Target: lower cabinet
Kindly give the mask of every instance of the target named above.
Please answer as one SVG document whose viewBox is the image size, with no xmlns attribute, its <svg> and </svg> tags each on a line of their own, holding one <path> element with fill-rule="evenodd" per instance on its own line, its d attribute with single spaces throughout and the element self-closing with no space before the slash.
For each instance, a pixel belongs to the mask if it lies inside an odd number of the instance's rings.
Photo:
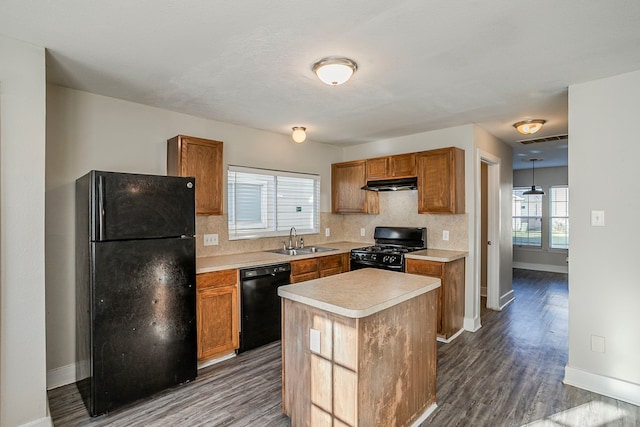
<svg viewBox="0 0 640 427">
<path fill-rule="evenodd" d="M 198 360 L 202 361 L 230 353 L 239 347 L 239 333 L 238 329 L 239 321 L 238 278 L 238 270 L 234 269 L 198 274 L 196 278 L 197 298 L 197 328 Z"/>
<path fill-rule="evenodd" d="M 291 283 L 296 283 L 342 273 L 349 271 L 349 253 L 325 256 L 308 259 L 293 261 L 291 263 Z"/>
<path fill-rule="evenodd" d="M 406 259 L 406 273 L 416 274 L 434 277 L 438 277 L 441 281 L 441 285 L 438 298 L 439 302 L 437 308 L 437 329 L 438 337 L 447 340 L 464 328 L 464 321 L 465 275 L 465 259 L 461 258 L 450 262 L 441 262 L 412 259 Z"/>
</svg>

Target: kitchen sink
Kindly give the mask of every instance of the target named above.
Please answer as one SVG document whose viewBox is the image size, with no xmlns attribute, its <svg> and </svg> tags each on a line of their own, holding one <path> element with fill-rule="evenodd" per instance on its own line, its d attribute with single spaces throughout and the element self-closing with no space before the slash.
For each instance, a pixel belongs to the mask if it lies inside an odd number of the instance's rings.
<svg viewBox="0 0 640 427">
<path fill-rule="evenodd" d="M 279 254 L 292 256 L 295 255 L 299 255 L 332 251 L 336 250 L 335 248 L 316 246 L 308 246 L 308 247 L 293 249 L 277 249 L 264 251 L 266 252 Z"/>
<path fill-rule="evenodd" d="M 337 249 L 328 247 L 313 246 L 309 246 L 298 250 L 299 253 L 311 253 L 322 252 L 333 251 Z"/>
</svg>

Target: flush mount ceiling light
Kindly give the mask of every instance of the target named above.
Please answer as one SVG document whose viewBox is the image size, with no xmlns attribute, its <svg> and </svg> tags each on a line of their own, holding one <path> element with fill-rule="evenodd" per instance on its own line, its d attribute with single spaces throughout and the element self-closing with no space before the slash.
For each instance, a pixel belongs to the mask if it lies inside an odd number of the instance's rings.
<svg viewBox="0 0 640 427">
<path fill-rule="evenodd" d="M 528 190 L 522 193 L 524 195 L 545 195 L 544 191 L 536 189 L 535 186 L 535 162 L 543 160 L 544 159 L 538 158 L 533 158 L 528 160 L 532 162 L 532 183 L 531 190 Z"/>
<path fill-rule="evenodd" d="M 292 128 L 292 134 L 291 136 L 293 141 L 297 143 L 301 143 L 305 141 L 306 137 L 306 127 L 299 127 L 297 126 Z"/>
<path fill-rule="evenodd" d="M 350 59 L 344 58 L 328 57 L 317 62 L 313 65 L 312 69 L 321 81 L 329 85 L 336 86 L 344 83 L 348 81 L 357 69 L 357 64 Z"/>
<path fill-rule="evenodd" d="M 515 123 L 512 125 L 522 134 L 528 135 L 533 134 L 540 130 L 547 120 L 539 119 L 532 120 L 526 120 Z"/>
</svg>

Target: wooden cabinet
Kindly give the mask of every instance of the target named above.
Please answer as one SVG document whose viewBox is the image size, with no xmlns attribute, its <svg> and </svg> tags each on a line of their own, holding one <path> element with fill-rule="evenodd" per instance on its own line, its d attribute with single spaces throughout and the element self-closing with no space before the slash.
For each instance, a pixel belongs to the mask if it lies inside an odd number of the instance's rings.
<svg viewBox="0 0 640 427">
<path fill-rule="evenodd" d="M 331 178 L 332 194 L 332 212 L 340 214 L 352 214 L 356 213 L 375 214 L 379 214 L 379 200 L 377 192 L 365 191 L 361 189 L 366 183 L 366 160 L 355 161 L 332 164 L 332 174 Z"/>
<path fill-rule="evenodd" d="M 416 165 L 418 181 L 418 213 L 436 213 L 461 214 L 465 212 L 465 169 L 464 150 L 454 147 L 450 147 L 416 153 Z"/>
<path fill-rule="evenodd" d="M 291 274 L 290 279 L 291 283 L 296 283 L 300 282 L 314 279 L 319 278 L 318 263 L 317 258 L 308 259 L 293 261 L 291 263 Z"/>
<path fill-rule="evenodd" d="M 376 158 L 366 160 L 366 180 L 372 180 L 398 178 L 411 177 L 416 176 L 415 153 L 408 153 L 399 155 Z"/>
<path fill-rule="evenodd" d="M 293 261 L 291 263 L 291 283 L 296 283 L 342 273 L 349 271 L 349 253 L 324 256 L 308 259 Z"/>
<path fill-rule="evenodd" d="M 198 138 L 183 135 L 179 135 L 167 141 L 167 175 L 176 176 L 192 176 L 196 178 L 196 215 L 221 215 L 223 203 L 223 142 Z"/>
<path fill-rule="evenodd" d="M 464 327 L 465 270 L 465 259 L 462 258 L 457 260 L 445 263 L 433 261 L 410 259 L 406 259 L 406 273 L 422 275 L 441 278 L 441 286 L 439 290 L 437 313 L 437 325 L 438 337 L 447 341 Z"/>
<path fill-rule="evenodd" d="M 196 296 L 198 360 L 201 361 L 232 352 L 239 347 L 239 330 L 238 269 L 198 274 L 196 278 L 197 298 Z"/>
</svg>

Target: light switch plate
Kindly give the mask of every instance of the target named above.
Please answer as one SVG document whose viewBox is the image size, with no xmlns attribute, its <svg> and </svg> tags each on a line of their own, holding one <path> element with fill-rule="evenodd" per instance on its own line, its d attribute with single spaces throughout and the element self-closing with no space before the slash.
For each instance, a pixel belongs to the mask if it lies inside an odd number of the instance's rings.
<svg viewBox="0 0 640 427">
<path fill-rule="evenodd" d="M 449 231 L 447 230 L 443 230 L 443 235 L 442 239 L 445 241 L 448 241 L 449 239 Z"/>
<path fill-rule="evenodd" d="M 329 237 L 330 235 L 330 228 L 326 227 L 328 228 L 325 228 L 325 237 Z"/>
<path fill-rule="evenodd" d="M 591 213 L 591 226 L 605 226 L 605 222 L 604 211 L 602 210 L 592 210 Z"/>
<path fill-rule="evenodd" d="M 366 232 L 365 228 L 360 228 L 360 235 L 361 237 L 365 237 L 365 230 Z"/>
</svg>

